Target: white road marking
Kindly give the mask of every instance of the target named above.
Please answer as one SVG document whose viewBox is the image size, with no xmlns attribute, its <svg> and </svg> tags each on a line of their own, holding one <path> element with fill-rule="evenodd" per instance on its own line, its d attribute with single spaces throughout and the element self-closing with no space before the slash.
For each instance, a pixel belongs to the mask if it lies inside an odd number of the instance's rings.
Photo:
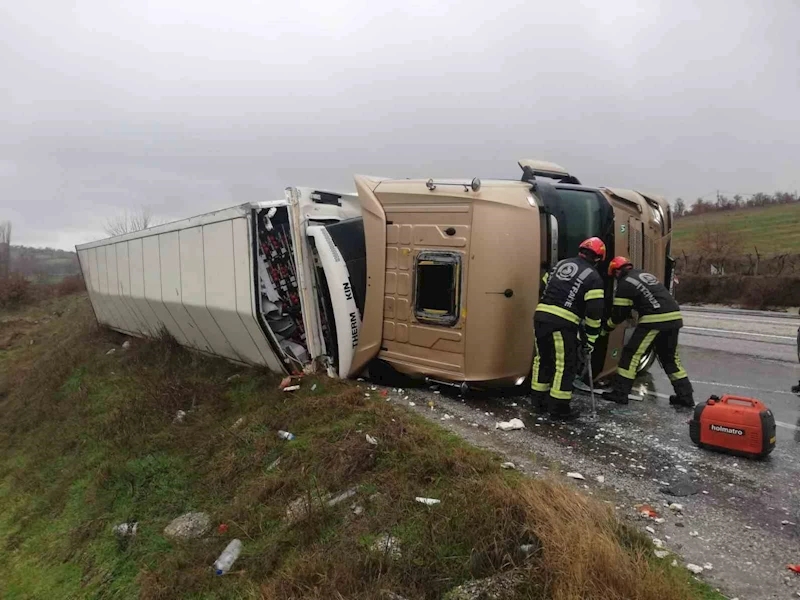
<svg viewBox="0 0 800 600">
<path fill-rule="evenodd" d="M 771 338 L 784 340 L 795 341 L 795 337 L 787 336 L 781 336 L 769 334 L 765 334 L 722 329 L 708 328 L 685 326 L 682 330 L 688 330 L 703 331 L 732 334 L 746 336 L 753 336 Z"/>
<path fill-rule="evenodd" d="M 693 378 L 691 382 L 706 385 L 751 390 L 764 393 L 773 394 L 783 394 L 795 396 L 792 392 L 781 390 L 764 390 L 764 389 L 726 383 L 704 381 L 694 380 Z"/>
<path fill-rule="evenodd" d="M 796 431 L 800 430 L 800 427 L 787 423 L 779 421 L 776 421 L 776 426 Z"/>
</svg>

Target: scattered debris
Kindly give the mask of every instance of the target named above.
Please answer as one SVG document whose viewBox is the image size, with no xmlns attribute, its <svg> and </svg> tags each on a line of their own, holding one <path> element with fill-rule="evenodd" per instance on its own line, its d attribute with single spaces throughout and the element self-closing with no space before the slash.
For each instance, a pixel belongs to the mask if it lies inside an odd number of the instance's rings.
<svg viewBox="0 0 800 600">
<path fill-rule="evenodd" d="M 787 526 L 793 526 L 797 524 L 795 523 L 787 520 L 783 520 L 781 523 L 782 525 Z"/>
<path fill-rule="evenodd" d="M 201 537 L 207 533 L 211 526 L 210 516 L 204 512 L 190 512 L 178 517 L 168 524 L 164 530 L 164 535 L 171 538 L 180 539 L 191 539 Z"/>
<path fill-rule="evenodd" d="M 517 430 L 524 429 L 525 427 L 524 423 L 518 418 L 514 418 L 509 421 L 503 422 L 497 422 L 495 425 L 495 429 L 501 429 L 502 431 Z"/>
<path fill-rule="evenodd" d="M 279 438 L 287 441 L 291 441 L 295 439 L 295 435 L 287 431 L 282 430 L 278 430 L 277 434 Z"/>
<path fill-rule="evenodd" d="M 713 570 L 713 565 L 710 563 L 705 563 L 703 566 L 703 570 L 706 571 L 708 571 Z"/>
<path fill-rule="evenodd" d="M 416 406 L 415 402 L 410 402 L 408 403 L 410 407 L 414 407 Z M 407 396 L 404 398 L 406 399 L 409 397 Z"/>
<path fill-rule="evenodd" d="M 647 518 L 654 519 L 658 518 L 658 514 L 651 506 L 647 504 L 639 505 L 635 506 L 639 512 L 640 516 Z"/>
<path fill-rule="evenodd" d="M 283 388 L 284 393 L 285 392 L 291 392 L 299 390 L 301 386 L 299 385 L 293 385 Z"/>
<path fill-rule="evenodd" d="M 791 565 L 787 565 L 787 569 L 800 574 L 800 564 L 789 564 Z"/>
<path fill-rule="evenodd" d="M 268 467 L 267 465 L 266 471 L 271 471 L 278 467 L 281 461 L 281 457 L 277 457 Z"/>
<path fill-rule="evenodd" d="M 116 349 L 114 347 L 106 352 L 106 355 L 111 355 L 115 353 L 116 351 Z"/>
<path fill-rule="evenodd" d="M 662 559 L 666 558 L 669 554 L 669 551 L 665 550 L 656 550 L 655 549 L 654 554 L 657 558 Z"/>
<path fill-rule="evenodd" d="M 242 542 L 237 539 L 233 539 L 226 547 L 215 562 L 214 564 L 214 568 L 217 575 L 222 575 L 228 572 L 240 554 L 242 546 Z"/>
<path fill-rule="evenodd" d="M 452 420 L 453 418 L 453 416 L 449 414 L 445 413 L 442 418 L 442 420 Z"/>
<path fill-rule="evenodd" d="M 655 518 L 654 521 L 657 524 L 664 524 L 666 521 L 666 519 L 659 517 L 660 518 Z"/>
<path fill-rule="evenodd" d="M 231 429 L 236 429 L 241 426 L 244 422 L 244 419 L 245 418 L 241 417 L 231 425 Z"/>
<path fill-rule="evenodd" d="M 698 537 L 699 535 L 700 534 L 696 531 L 692 531 L 688 534 L 692 537 Z"/>
<path fill-rule="evenodd" d="M 280 383 L 279 385 L 279 389 L 284 389 L 290 386 L 292 382 L 292 377 L 290 376 L 286 376 L 288 377 L 283 378 Z"/>
<path fill-rule="evenodd" d="M 519 548 L 522 553 L 526 555 L 529 555 L 536 551 L 537 547 L 538 549 L 538 544 L 524 544 L 519 546 Z"/>
<path fill-rule="evenodd" d="M 363 514 L 364 510 L 363 506 L 354 503 L 350 506 L 351 510 L 355 516 L 359 516 Z"/>
<path fill-rule="evenodd" d="M 127 350 L 131 347 L 131 343 L 130 340 L 125 340 L 127 341 L 123 342 L 122 347 L 123 350 Z"/>
<path fill-rule="evenodd" d="M 676 513 L 682 513 L 684 507 L 682 504 L 676 503 L 671 503 L 668 508 L 672 511 Z"/>
<path fill-rule="evenodd" d="M 525 578 L 519 571 L 509 571 L 478 580 L 469 581 L 449 591 L 443 596 L 443 600 L 509 600 L 518 596 L 517 592 L 519 587 L 524 584 Z"/>
<path fill-rule="evenodd" d="M 420 503 L 430 506 L 432 506 L 440 503 L 441 501 L 438 499 L 420 497 L 416 497 L 415 500 Z"/>
<path fill-rule="evenodd" d="M 125 537 L 132 537 L 136 535 L 138 530 L 138 522 L 130 522 L 126 523 L 122 523 L 117 525 L 112 528 L 112 532 L 117 536 L 122 538 Z"/>
<path fill-rule="evenodd" d="M 692 563 L 688 563 L 686 566 L 687 570 L 688 570 L 694 574 L 697 575 L 701 574 L 703 571 L 703 567 L 696 565 Z"/>
<path fill-rule="evenodd" d="M 605 479 L 603 475 L 600 475 L 596 477 L 596 479 L 597 483 L 602 484 L 605 482 Z"/>
<path fill-rule="evenodd" d="M 578 480 L 585 480 L 585 477 L 581 474 L 577 472 L 568 472 L 566 475 L 567 477 Z"/>
<path fill-rule="evenodd" d="M 242 376 L 238 373 L 235 373 L 237 374 L 232 375 L 225 380 L 229 383 L 234 381 L 240 378 Z"/>
<path fill-rule="evenodd" d="M 655 530 L 653 527 L 649 526 L 648 526 L 644 529 L 648 532 L 652 534 L 655 534 Z"/>
<path fill-rule="evenodd" d="M 357 488 L 352 488 L 345 491 L 332 498 L 328 499 L 326 503 L 330 508 L 354 496 L 357 492 Z"/>
<path fill-rule="evenodd" d="M 396 538 L 388 534 L 383 534 L 377 538 L 370 547 L 371 551 L 385 555 L 392 559 L 401 559 L 402 553 L 400 546 L 400 541 Z"/>
<path fill-rule="evenodd" d="M 663 549 L 664 547 L 664 542 L 661 540 L 657 538 L 653 538 L 652 541 L 653 545 L 658 549 Z"/>
<path fill-rule="evenodd" d="M 673 559 L 672 563 L 671 564 L 672 567 L 677 567 L 678 565 L 678 563 L 676 559 Z"/>
<path fill-rule="evenodd" d="M 229 526 L 225 523 L 221 523 L 218 527 L 218 533 L 220 534 L 224 534 L 228 532 Z"/>
<path fill-rule="evenodd" d="M 512 470 L 516 468 L 516 465 L 512 462 L 504 462 L 499 466 L 504 469 L 510 469 Z"/>
<path fill-rule="evenodd" d="M 317 389 L 317 385 L 318 384 L 314 383 L 311 388 L 311 390 L 312 392 L 316 390 Z"/>
<path fill-rule="evenodd" d="M 365 435 L 367 443 L 372 444 L 370 445 L 377 446 L 378 444 L 378 440 L 372 436 L 368 434 Z"/>
<path fill-rule="evenodd" d="M 186 415 L 187 417 L 187 412 L 182 410 L 178 410 L 174 419 L 173 418 L 173 423 L 180 423 L 184 422 Z"/>
</svg>

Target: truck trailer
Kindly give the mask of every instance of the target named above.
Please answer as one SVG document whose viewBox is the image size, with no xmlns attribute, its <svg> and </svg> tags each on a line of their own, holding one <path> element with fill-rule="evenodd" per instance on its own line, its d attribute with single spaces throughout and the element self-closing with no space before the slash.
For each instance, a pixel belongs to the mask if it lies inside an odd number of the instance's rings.
<svg viewBox="0 0 800 600">
<path fill-rule="evenodd" d="M 559 260 L 576 255 L 579 242 L 594 235 L 603 238 L 611 254 L 628 254 L 635 267 L 646 269 L 671 284 L 673 263 L 669 256 L 672 219 L 666 200 L 631 190 L 586 186 L 557 164 L 524 159 L 522 180 L 417 180 L 355 176 L 355 194 L 298 187 L 286 188 L 284 199 L 250 203 L 75 247 L 98 323 L 126 334 L 141 337 L 170 336 L 186 348 L 283 373 L 322 371 L 339 378 L 355 377 L 369 369 L 389 369 L 409 376 L 469 387 L 521 386 L 530 374 L 533 355 L 533 315 L 539 297 L 541 276 Z M 622 327 L 601 342 L 593 356 L 594 373 L 601 379 L 615 370 L 626 332 Z M 653 361 L 646 356 L 639 367 L 644 371 Z M 607 296 L 613 294 L 613 280 L 607 279 Z"/>
</svg>

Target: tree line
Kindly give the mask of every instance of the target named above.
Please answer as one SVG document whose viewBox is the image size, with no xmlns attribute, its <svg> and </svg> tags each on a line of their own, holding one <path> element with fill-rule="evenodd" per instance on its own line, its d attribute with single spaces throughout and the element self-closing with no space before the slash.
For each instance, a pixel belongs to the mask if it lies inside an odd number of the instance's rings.
<svg viewBox="0 0 800 600">
<path fill-rule="evenodd" d="M 758 208 L 767 206 L 791 204 L 800 202 L 800 195 L 796 192 L 792 193 L 784 192 L 777 192 L 773 194 L 760 193 L 743 195 L 739 194 L 728 196 L 724 194 L 718 193 L 715 199 L 711 200 L 701 197 L 696 200 L 689 208 L 681 197 L 675 200 L 673 207 L 673 214 L 676 219 L 685 216 L 691 216 L 747 208 Z"/>
</svg>

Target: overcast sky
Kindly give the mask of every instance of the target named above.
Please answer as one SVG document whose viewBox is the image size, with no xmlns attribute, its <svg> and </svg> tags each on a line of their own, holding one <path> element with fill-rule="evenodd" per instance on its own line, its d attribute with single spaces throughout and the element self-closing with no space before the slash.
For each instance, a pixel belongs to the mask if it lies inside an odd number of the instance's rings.
<svg viewBox="0 0 800 600">
<path fill-rule="evenodd" d="M 595 1 L 359 0 L 226 1 L 10 0 L 0 3 L 0 220 L 14 221 L 14 243 L 67 248 L 102 236 L 105 219 L 147 204 L 162 219 L 180 218 L 239 203 L 280 198 L 285 187 L 298 184 L 351 192 L 353 173 L 401 177 L 519 177 L 518 158 L 543 158 L 561 163 L 587 183 L 630 187 L 692 200 L 720 189 L 729 193 L 800 189 L 800 3 L 796 0 Z"/>
</svg>

